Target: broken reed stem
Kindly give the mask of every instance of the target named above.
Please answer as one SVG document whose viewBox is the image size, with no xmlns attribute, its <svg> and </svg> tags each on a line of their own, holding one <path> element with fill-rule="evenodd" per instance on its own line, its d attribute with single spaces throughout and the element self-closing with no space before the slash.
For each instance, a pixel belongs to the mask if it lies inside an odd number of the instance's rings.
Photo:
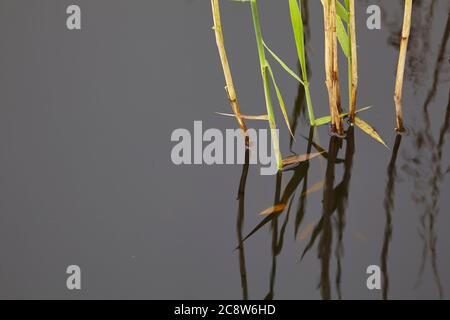
<svg viewBox="0 0 450 320">
<path fill-rule="evenodd" d="M 355 10 L 355 0 L 349 0 L 349 27 L 351 51 L 351 73 L 350 106 L 349 112 L 350 114 L 350 123 L 354 124 L 355 119 L 356 105 L 357 96 L 358 80 L 358 70 L 357 47 L 356 33 Z"/>
<path fill-rule="evenodd" d="M 338 56 L 337 51 L 338 46 L 336 30 L 336 0 L 323 0 L 324 14 L 325 44 L 325 60 L 326 82 L 329 98 L 332 132 L 343 136 L 343 124 L 340 115 L 341 111 L 341 102 L 339 82 Z"/>
<path fill-rule="evenodd" d="M 412 6 L 412 0 L 405 0 L 404 19 L 403 23 L 402 36 L 400 46 L 400 51 L 398 63 L 397 73 L 395 87 L 395 92 L 394 96 L 396 111 L 396 123 L 397 125 L 396 129 L 398 132 L 402 132 L 405 130 L 403 124 L 402 99 L 402 94 L 403 88 L 405 67 L 407 51 L 410 33 L 411 26 Z"/>
<path fill-rule="evenodd" d="M 214 25 L 215 36 L 220 58 L 226 83 L 226 89 L 228 97 L 232 110 L 236 117 L 239 126 L 242 130 L 245 135 L 245 139 L 247 146 L 249 142 L 247 135 L 247 128 L 244 120 L 241 115 L 240 107 L 235 90 L 234 83 L 232 77 L 230 68 L 224 43 L 224 38 L 222 28 L 221 18 L 220 11 L 219 0 L 211 0 L 212 12 L 213 17 Z"/>
</svg>

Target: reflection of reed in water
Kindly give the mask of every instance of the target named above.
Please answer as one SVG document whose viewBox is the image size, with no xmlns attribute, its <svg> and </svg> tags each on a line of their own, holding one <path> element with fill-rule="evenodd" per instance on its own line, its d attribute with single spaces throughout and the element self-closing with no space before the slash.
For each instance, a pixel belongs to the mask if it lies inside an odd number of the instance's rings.
<svg viewBox="0 0 450 320">
<path fill-rule="evenodd" d="M 428 50 L 431 46 L 431 35 L 434 19 L 435 7 L 438 1 L 420 0 L 414 0 L 415 9 L 412 14 L 412 21 L 410 39 L 410 45 L 408 50 L 407 65 L 407 78 L 412 82 L 415 92 L 421 86 L 426 78 L 425 75 L 428 69 L 430 55 Z M 399 48 L 402 30 L 401 17 L 398 11 L 393 17 L 392 13 L 396 10 L 386 10 L 381 6 L 382 25 L 389 29 L 388 44 L 393 47 Z M 366 5 L 370 4 L 366 0 Z"/>
<path fill-rule="evenodd" d="M 347 206 L 355 146 L 354 141 L 354 128 L 350 127 L 346 136 L 346 144 L 345 159 L 338 159 L 337 155 L 342 146 L 343 140 L 336 137 L 331 138 L 328 151 L 323 150 L 318 144 L 313 141 L 315 131 L 311 129 L 308 141 L 307 154 L 311 154 L 312 148 L 316 148 L 327 161 L 326 177 L 324 185 L 323 216 L 313 231 L 311 238 L 303 253 L 302 258 L 312 247 L 320 236 L 318 249 L 321 262 L 321 278 L 320 285 L 322 299 L 331 299 L 330 263 L 332 258 L 333 246 L 333 229 L 336 228 L 337 238 L 335 253 L 338 266 L 335 283 L 336 283 L 338 298 L 342 299 L 341 288 L 341 274 L 342 270 L 341 259 L 344 251 L 343 242 L 345 223 L 345 214 Z M 243 218 L 238 219 L 238 237 L 239 243 L 237 248 L 243 254 L 244 242 L 265 226 L 270 224 L 272 239 L 271 243 L 272 261 L 269 282 L 269 291 L 264 299 L 273 299 L 277 267 L 277 259 L 282 250 L 286 231 L 295 194 L 302 184 L 299 200 L 299 208 L 296 219 L 295 228 L 296 234 L 303 220 L 306 196 L 308 193 L 306 181 L 310 165 L 308 160 L 289 170 L 293 173 L 283 190 L 282 187 L 282 177 L 287 173 L 278 173 L 276 180 L 274 206 L 264 211 L 265 217 L 257 226 L 252 229 L 246 237 L 242 237 L 242 228 Z M 343 164 L 344 168 L 342 179 L 335 187 L 335 168 L 336 164 Z M 241 278 L 246 280 L 244 265 L 245 261 L 241 257 Z M 279 226 L 281 214 L 286 211 L 281 227 Z M 243 181 L 241 177 L 241 191 Z M 337 216 L 332 217 L 335 211 Z M 241 283 L 246 283 L 243 279 Z"/>
<path fill-rule="evenodd" d="M 449 130 L 450 102 L 450 96 L 444 120 L 437 140 L 433 135 L 432 126 L 429 110 L 429 107 L 438 92 L 441 73 L 446 62 L 445 56 L 447 55 L 448 40 L 450 36 L 450 15 L 448 15 L 446 25 L 434 70 L 433 82 L 422 108 L 422 115 L 425 122 L 423 128 L 417 128 L 412 131 L 415 139 L 415 153 L 404 167 L 404 170 L 413 177 L 415 185 L 415 191 L 413 194 L 413 199 L 417 205 L 423 205 L 424 211 L 420 218 L 421 227 L 421 231 L 420 235 L 423 242 L 422 261 L 419 273 L 419 281 L 425 270 L 426 264 L 429 256 L 433 275 L 438 291 L 439 297 L 443 298 L 443 289 L 438 269 L 437 260 L 437 237 L 435 229 L 436 221 L 439 211 L 438 203 L 440 198 L 440 190 L 444 178 L 442 166 L 442 158 L 443 148 L 445 144 L 445 137 Z"/>
<path fill-rule="evenodd" d="M 265 297 L 265 299 L 269 300 L 274 298 L 274 292 L 276 276 L 277 262 L 277 258 L 280 254 L 282 250 L 286 231 L 295 194 L 298 188 L 307 175 L 309 168 L 309 160 L 297 164 L 294 168 L 288 170 L 292 172 L 292 176 L 282 191 L 282 178 L 284 173 L 280 172 L 276 178 L 276 186 L 275 191 L 274 206 L 265 211 L 265 218 L 244 237 L 242 237 L 242 226 L 238 226 L 238 237 L 239 243 L 237 249 L 242 250 L 244 247 L 244 242 L 265 226 L 269 224 L 271 225 L 272 237 L 271 247 L 272 257 L 272 263 L 269 281 L 269 290 Z M 310 142 L 308 144 L 308 155 L 311 150 L 312 141 L 314 130 L 311 130 Z M 287 211 L 280 229 L 279 225 L 279 218 L 285 210 Z M 241 279 L 242 277 L 242 270 L 241 272 Z"/>
<path fill-rule="evenodd" d="M 238 242 L 243 244 L 238 247 L 239 255 L 239 265 L 241 280 L 242 294 L 243 300 L 248 300 L 248 284 L 246 266 L 244 244 L 242 243 L 243 235 L 243 230 L 245 214 L 245 192 L 246 186 L 249 167 L 249 149 L 246 149 L 245 158 L 245 163 L 242 172 L 239 185 L 238 197 L 239 205 L 237 219 L 237 228 Z"/>
<path fill-rule="evenodd" d="M 329 148 L 329 157 L 327 165 L 323 196 L 323 198 L 322 232 L 318 248 L 318 255 L 321 262 L 321 269 L 320 286 L 321 294 L 323 299 L 331 299 L 330 272 L 330 264 L 333 233 L 331 217 L 333 213 L 335 170 L 335 162 L 339 148 L 340 140 L 336 137 L 331 137 Z"/>
<path fill-rule="evenodd" d="M 431 124 L 430 122 L 429 111 L 428 109 L 430 104 L 436 96 L 438 90 L 439 80 L 442 70 L 445 70 L 444 65 L 446 62 L 445 56 L 447 55 L 447 51 L 446 51 L 448 43 L 450 36 L 450 12 L 447 17 L 447 21 L 445 30 L 442 38 L 437 60 L 435 64 L 435 68 L 433 76 L 433 81 L 432 86 L 429 91 L 424 104 L 423 109 L 423 113 L 425 117 L 426 123 L 427 128 L 426 129 L 429 133 Z"/>
<path fill-rule="evenodd" d="M 438 1 L 420 0 L 414 0 L 415 11 L 413 9 L 410 43 L 407 62 L 408 66 L 408 78 L 412 83 L 415 91 L 423 85 L 425 79 L 424 74 L 426 74 L 430 62 L 429 59 L 430 55 L 429 52 L 431 45 L 432 36 L 431 35 L 434 18 L 435 7 Z"/>
<path fill-rule="evenodd" d="M 277 261 L 277 257 L 282 248 L 278 250 L 280 242 L 278 232 L 278 216 L 274 216 L 271 221 L 272 237 L 272 265 L 270 274 L 269 287 L 269 291 L 264 299 L 267 300 L 272 300 L 274 297 L 274 291 L 276 272 Z M 282 174 L 283 173 L 279 172 L 276 177 L 276 184 L 274 201 L 274 205 L 278 204 L 280 200 L 281 187 L 282 179 Z M 288 218 L 287 215 L 286 222 Z"/>
<path fill-rule="evenodd" d="M 336 283 L 338 298 L 342 299 L 341 286 L 341 272 L 342 268 L 341 263 L 341 258 L 344 253 L 343 240 L 345 225 L 345 214 L 348 203 L 349 191 L 353 165 L 353 159 L 355 151 L 354 132 L 354 127 L 350 127 L 347 132 L 346 141 L 347 144 L 344 165 L 344 171 L 342 180 L 335 189 L 335 199 L 337 199 L 336 205 L 338 217 L 337 218 L 337 233 L 338 237 L 336 251 L 337 268 L 336 279 Z"/>
<path fill-rule="evenodd" d="M 394 207 L 395 187 L 395 183 L 397 178 L 397 174 L 396 163 L 401 143 L 402 136 L 397 134 L 394 146 L 391 159 L 387 170 L 388 180 L 385 192 L 384 206 L 386 214 L 386 222 L 381 257 L 381 268 L 383 276 L 383 299 L 385 300 L 388 298 L 389 290 L 388 257 L 389 259 L 389 249 L 392 237 L 392 214 Z"/>
<path fill-rule="evenodd" d="M 337 264 L 337 269 L 335 281 L 338 298 L 342 298 L 341 286 L 342 278 L 341 279 L 342 270 L 341 259 L 344 251 L 343 242 L 343 238 L 345 226 L 345 213 L 347 207 L 353 162 L 354 150 L 354 136 L 353 127 L 350 127 L 347 133 L 343 177 L 340 183 L 335 187 L 335 170 L 336 164 L 343 163 L 337 157 L 339 149 L 341 148 L 342 140 L 336 137 L 331 138 L 327 155 L 327 164 L 323 195 L 323 212 L 320 220 L 312 232 L 311 237 L 302 254 L 302 259 L 306 254 L 314 245 L 320 236 L 318 247 L 318 254 L 321 264 L 320 290 L 323 299 L 331 299 L 331 290 L 330 265 L 332 256 L 334 225 L 333 215 L 336 211 L 336 224 L 337 240 L 335 252 Z"/>
</svg>

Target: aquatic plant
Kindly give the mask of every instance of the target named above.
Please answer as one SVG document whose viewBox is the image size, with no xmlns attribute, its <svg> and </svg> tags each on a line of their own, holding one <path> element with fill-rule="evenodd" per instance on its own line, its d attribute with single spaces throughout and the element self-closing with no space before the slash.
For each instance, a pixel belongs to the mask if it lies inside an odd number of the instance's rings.
<svg viewBox="0 0 450 320">
<path fill-rule="evenodd" d="M 344 4 L 337 0 L 321 0 L 323 6 L 325 51 L 324 55 L 326 79 L 329 101 L 329 116 L 316 118 L 312 102 L 308 77 L 307 63 L 305 45 L 305 33 L 300 0 L 288 0 L 291 24 L 300 68 L 300 76 L 295 73 L 264 41 L 258 7 L 257 0 L 233 0 L 237 2 L 250 3 L 261 77 L 263 86 L 266 109 L 266 114 L 261 116 L 254 116 L 242 115 L 238 103 L 224 44 L 220 17 L 219 0 L 211 0 L 213 11 L 215 35 L 226 83 L 226 87 L 233 114 L 219 114 L 236 117 L 242 130 L 246 131 L 245 120 L 263 120 L 268 122 L 271 131 L 272 145 L 276 160 L 278 171 L 293 163 L 304 161 L 304 156 L 294 157 L 283 159 L 280 149 L 279 139 L 272 98 L 272 88 L 275 92 L 285 123 L 294 141 L 294 136 L 281 92 L 276 80 L 271 66 L 267 58 L 266 53 L 273 57 L 285 71 L 303 86 L 310 126 L 318 126 L 330 123 L 332 132 L 340 136 L 344 135 L 344 127 L 343 118 L 349 118 L 351 126 L 354 124 L 379 142 L 386 145 L 377 132 L 366 122 L 356 116 L 356 113 L 369 109 L 363 108 L 356 110 L 356 101 L 358 82 L 357 49 L 355 15 L 355 0 L 345 0 Z M 348 97 L 349 103 L 348 112 L 342 111 L 339 74 L 338 53 L 338 42 L 348 61 Z"/>
</svg>

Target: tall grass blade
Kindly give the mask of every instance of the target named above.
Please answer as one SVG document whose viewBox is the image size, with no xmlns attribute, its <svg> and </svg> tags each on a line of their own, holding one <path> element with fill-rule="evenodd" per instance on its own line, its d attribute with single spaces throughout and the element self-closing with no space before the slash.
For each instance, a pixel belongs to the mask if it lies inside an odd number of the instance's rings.
<svg viewBox="0 0 450 320">
<path fill-rule="evenodd" d="M 258 9 L 256 0 L 251 0 L 250 3 L 253 22 L 259 58 L 260 64 L 261 73 L 263 84 L 267 113 L 269 120 L 269 124 L 271 131 L 272 142 L 273 148 L 277 162 L 277 168 L 282 171 L 282 158 L 279 145 L 279 140 L 271 98 L 269 81 L 269 77 L 267 69 L 268 62 L 267 61 L 265 55 L 263 40 Z"/>
<path fill-rule="evenodd" d="M 347 59 L 351 59 L 351 55 L 349 37 L 346 30 L 344 25 L 340 17 L 338 15 L 337 20 L 336 29 L 338 40 L 340 44 L 342 50 Z"/>
<path fill-rule="evenodd" d="M 293 139 L 295 140 L 295 138 L 290 125 L 289 118 L 287 114 L 286 107 L 280 91 L 275 79 L 273 72 L 269 64 L 267 66 L 267 70 L 268 70 L 272 80 L 272 82 L 274 86 L 281 110 L 286 123 L 288 129 Z"/>
<path fill-rule="evenodd" d="M 310 123 L 313 127 L 315 124 L 315 119 L 314 112 L 311 99 L 308 79 L 306 63 L 305 43 L 304 38 L 304 28 L 302 16 L 300 7 L 298 4 L 297 0 L 289 0 L 289 5 L 291 17 L 291 21 L 292 25 L 297 52 L 300 64 L 303 81 L 304 85 L 308 111 L 309 115 Z"/>
<path fill-rule="evenodd" d="M 345 8 L 339 1 L 336 4 L 336 12 L 339 18 L 341 18 L 345 23 L 349 23 L 349 11 L 346 9 L 349 7 Z"/>
<path fill-rule="evenodd" d="M 304 83 L 296 73 L 290 68 L 289 68 L 285 62 L 269 48 L 266 43 L 263 43 L 266 49 L 280 65 L 284 70 L 296 80 L 303 85 L 304 85 Z"/>
</svg>

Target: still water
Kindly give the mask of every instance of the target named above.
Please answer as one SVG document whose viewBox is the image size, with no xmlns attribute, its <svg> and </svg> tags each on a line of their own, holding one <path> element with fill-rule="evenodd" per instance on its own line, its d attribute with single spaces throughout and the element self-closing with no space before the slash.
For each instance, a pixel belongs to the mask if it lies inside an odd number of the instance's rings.
<svg viewBox="0 0 450 320">
<path fill-rule="evenodd" d="M 83 13 L 83 29 L 77 33 L 65 30 L 65 1 L 43 0 L 38 3 L 21 0 L 3 0 L 0 5 L 0 111 L 0 298 L 288 299 L 425 299 L 450 298 L 450 213 L 450 151 L 448 137 L 450 123 L 449 60 L 450 7 L 447 0 L 416 1 L 404 93 L 404 113 L 408 134 L 396 136 L 393 93 L 402 17 L 402 1 L 357 0 L 357 28 L 359 59 L 359 106 L 373 106 L 359 116 L 374 126 L 389 146 L 388 150 L 355 127 L 342 140 L 329 136 L 327 127 L 319 127 L 313 136 L 305 119 L 303 91 L 274 61 L 273 66 L 295 130 L 295 142 L 282 125 L 282 114 L 277 112 L 282 150 L 285 156 L 325 150 L 323 155 L 275 176 L 261 176 L 258 165 L 176 166 L 171 161 L 171 133 L 177 128 L 191 128 L 197 119 L 206 127 L 224 130 L 236 127 L 234 119 L 220 116 L 214 112 L 230 112 L 214 38 L 209 0 L 165 1 L 78 0 Z M 265 109 L 249 5 L 225 1 L 221 2 L 225 39 L 241 107 L 245 114 L 260 115 Z M 323 16 L 320 2 L 309 0 L 305 9 L 312 99 L 318 116 L 327 116 L 328 107 L 323 60 Z M 293 68 L 297 64 L 287 2 L 259 0 L 264 40 Z M 66 267 L 73 264 L 81 266 L 83 290 L 76 292 L 66 290 Z M 375 3 L 382 8 L 382 30 L 366 29 L 366 7 Z M 382 290 L 368 290 L 366 269 L 372 265 L 380 266 L 382 273 Z M 283 211 L 264 217 L 258 213 L 280 202 L 286 205 Z M 260 122 L 250 123 L 256 128 L 266 127 Z M 345 62 L 342 58 L 342 76 L 345 80 Z M 342 92 L 347 92 L 344 79 Z"/>
</svg>

